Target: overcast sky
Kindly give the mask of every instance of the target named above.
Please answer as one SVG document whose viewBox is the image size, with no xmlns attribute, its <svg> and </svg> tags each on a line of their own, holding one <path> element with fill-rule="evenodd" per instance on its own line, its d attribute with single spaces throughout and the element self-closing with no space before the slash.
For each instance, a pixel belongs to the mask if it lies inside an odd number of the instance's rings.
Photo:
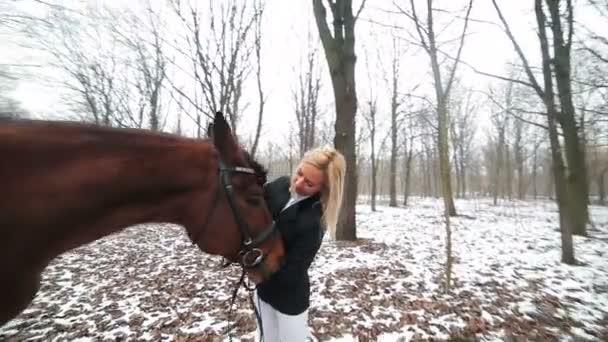
<svg viewBox="0 0 608 342">
<path fill-rule="evenodd" d="M 311 1 L 266 0 L 265 20 L 263 30 L 263 85 L 268 97 L 266 109 L 265 135 L 274 139 L 282 136 L 294 118 L 291 92 L 297 80 L 297 69 L 308 48 L 306 37 L 310 29 L 318 37 L 314 20 Z M 368 80 L 366 60 L 371 64 L 372 89 L 377 93 L 382 115 L 386 115 L 389 98 L 388 91 L 384 86 L 378 64 L 388 70 L 392 53 L 390 39 L 386 34 L 386 30 L 369 22 L 373 21 L 407 28 L 397 34 L 412 40 L 411 22 L 405 16 L 386 14 L 397 10 L 395 4 L 408 9 L 409 0 L 368 0 L 366 6 L 356 27 L 357 79 L 360 107 L 367 101 L 370 87 Z M 505 74 L 506 62 L 515 60 L 514 50 L 499 26 L 475 21 L 470 24 L 469 32 L 461 59 L 480 70 L 497 74 Z M 36 76 L 44 74 L 46 69 L 28 67 L 34 76 L 20 82 L 14 96 L 37 117 L 44 117 L 50 113 L 61 111 L 61 91 L 40 81 Z M 533 1 L 500 0 L 499 3 L 519 42 L 532 61 L 538 60 L 538 49 L 533 11 Z M 405 91 L 420 83 L 417 91 L 422 95 L 430 90 L 432 79 L 427 55 L 419 47 L 404 45 L 401 57 L 401 86 Z M 45 64 L 39 53 L 19 47 L 20 36 L 0 34 L 0 64 Z M 476 74 L 467 66 L 461 64 L 458 75 L 464 85 L 480 90 L 487 89 L 488 84 L 497 82 Z M 480 21 L 499 22 L 491 0 L 476 0 L 471 17 Z M 245 93 L 245 101 L 251 102 L 241 126 L 244 130 L 251 130 L 257 109 L 255 88 L 249 87 Z M 333 115 L 333 99 L 328 75 L 324 73 L 322 107 Z M 576 5 L 576 19 L 592 27 L 597 26 L 593 12 L 582 5 Z M 451 39 L 458 37 L 463 21 L 456 19 L 440 38 Z M 40 10 L 39 6 L 33 5 L 31 0 L 23 0 L 10 4 L 20 10 Z M 460 1 L 435 0 L 435 7 L 452 5 L 451 9 L 462 8 L 467 2 Z M 89 0 L 98 5 L 108 4 L 114 7 L 122 6 L 123 0 Z M 78 9 L 78 0 L 58 0 L 53 2 Z M 439 28 L 448 20 L 453 19 L 453 15 L 440 15 L 437 19 Z M 419 11 L 423 13 L 426 1 L 418 1 Z M 324 56 L 319 42 L 322 66 L 326 72 Z M 480 122 L 486 122 L 488 113 L 480 113 Z M 0 11 L 6 11 L 6 3 L 0 6 Z M 355 11 L 359 6 L 359 1 L 355 1 Z M 449 52 L 455 54 L 455 44 Z M 201 0 L 202 8 L 208 2 Z"/>
</svg>

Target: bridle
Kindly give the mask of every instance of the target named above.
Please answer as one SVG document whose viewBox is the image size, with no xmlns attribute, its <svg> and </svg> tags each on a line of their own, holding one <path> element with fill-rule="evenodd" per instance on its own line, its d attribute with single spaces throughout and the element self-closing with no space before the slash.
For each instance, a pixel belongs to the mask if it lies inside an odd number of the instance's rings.
<svg viewBox="0 0 608 342">
<path fill-rule="evenodd" d="M 239 288 L 243 285 L 248 290 L 250 300 L 263 337 L 262 319 L 261 315 L 257 310 L 253 301 L 253 293 L 255 287 L 248 286 L 245 282 L 246 271 L 254 269 L 258 269 L 266 278 L 271 274 L 268 269 L 265 262 L 266 256 L 258 246 L 276 234 L 278 232 L 274 219 L 271 223 L 262 233 L 255 237 L 250 234 L 250 230 L 247 224 L 241 215 L 236 203 L 236 197 L 231 180 L 233 174 L 238 173 L 257 176 L 255 170 L 251 168 L 234 166 L 233 167 L 227 166 L 220 158 L 219 177 L 220 178 L 214 198 L 203 227 L 193 236 L 192 243 L 196 244 L 202 234 L 206 229 L 209 224 L 218 202 L 221 189 L 223 189 L 236 222 L 242 237 L 237 262 L 242 267 L 242 272 L 240 278 L 233 291 L 230 305 L 229 316 L 232 316 L 232 312 Z M 227 331 L 230 332 L 235 329 L 236 323 Z M 224 264 L 225 267 L 229 266 L 232 262 Z M 230 341 L 232 341 L 232 335 L 230 335 Z"/>
<path fill-rule="evenodd" d="M 238 209 L 236 202 L 236 197 L 231 180 L 231 176 L 236 173 L 246 174 L 254 176 L 258 176 L 253 168 L 234 166 L 233 167 L 227 166 L 220 158 L 219 176 L 220 180 L 211 207 L 209 211 L 204 226 L 192 237 L 192 243 L 196 244 L 202 234 L 206 229 L 209 224 L 218 202 L 221 189 L 223 189 L 241 235 L 241 245 L 238 254 L 237 262 L 242 266 L 243 270 L 251 270 L 257 268 L 266 276 L 270 274 L 266 266 L 265 261 L 266 255 L 258 246 L 273 236 L 278 232 L 274 220 L 270 224 L 264 231 L 255 237 L 252 236 L 248 225 Z"/>
</svg>

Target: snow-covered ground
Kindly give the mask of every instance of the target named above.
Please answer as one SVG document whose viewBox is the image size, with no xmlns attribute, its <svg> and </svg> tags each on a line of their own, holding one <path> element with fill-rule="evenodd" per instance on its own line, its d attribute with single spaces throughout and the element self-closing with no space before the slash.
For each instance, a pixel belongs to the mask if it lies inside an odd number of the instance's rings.
<svg viewBox="0 0 608 342">
<path fill-rule="evenodd" d="M 445 230 L 441 213 L 441 200 L 414 198 L 408 208 L 378 207 L 378 212 L 371 212 L 366 204 L 358 207 L 358 241 L 354 243 L 326 241 L 311 269 L 313 291 L 310 323 L 314 335 L 321 341 L 402 341 L 435 339 L 496 341 L 509 340 L 554 340 L 593 341 L 608 340 L 608 208 L 591 207 L 595 227 L 588 238 L 575 237 L 575 253 L 580 265 L 568 267 L 560 262 L 560 238 L 555 204 L 548 202 L 507 202 L 494 207 L 489 200 L 461 200 L 456 203 L 460 216 L 452 219 L 454 256 L 453 287 L 449 295 L 443 292 Z M 17 341 L 165 340 L 178 341 L 217 341 L 229 339 L 225 333 L 235 320 L 234 340 L 253 341 L 255 322 L 245 290 L 241 290 L 234 316 L 228 317 L 229 298 L 240 273 L 236 268 L 220 269 L 220 258 L 203 255 L 191 245 L 181 228 L 173 226 L 149 225 L 131 228 L 68 253 L 55 260 L 44 272 L 41 290 L 31 306 L 18 317 L 0 329 L 0 340 Z"/>
</svg>

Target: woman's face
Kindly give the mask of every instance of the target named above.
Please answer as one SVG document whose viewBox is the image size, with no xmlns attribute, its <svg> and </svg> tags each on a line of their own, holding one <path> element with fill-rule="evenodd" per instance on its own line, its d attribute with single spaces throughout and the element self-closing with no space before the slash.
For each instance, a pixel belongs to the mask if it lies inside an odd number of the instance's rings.
<svg viewBox="0 0 608 342">
<path fill-rule="evenodd" d="M 324 175 L 323 171 L 310 164 L 306 163 L 301 163 L 297 170 L 296 175 L 292 181 L 292 190 L 298 194 L 302 196 L 312 196 L 318 193 L 322 189 L 324 181 Z"/>
</svg>

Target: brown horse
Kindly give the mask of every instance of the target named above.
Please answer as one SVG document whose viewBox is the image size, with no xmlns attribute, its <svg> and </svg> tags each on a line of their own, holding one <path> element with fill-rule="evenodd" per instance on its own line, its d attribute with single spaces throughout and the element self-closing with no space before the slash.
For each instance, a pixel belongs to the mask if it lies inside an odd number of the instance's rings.
<svg viewBox="0 0 608 342">
<path fill-rule="evenodd" d="M 279 268 L 284 252 L 281 238 L 275 232 L 271 216 L 265 204 L 262 187 L 266 172 L 241 150 L 222 115 L 217 113 L 211 129 L 212 139 L 198 140 L 141 130 L 108 128 L 76 123 L 35 121 L 0 121 L 0 326 L 16 316 L 29 305 L 39 288 L 40 274 L 50 261 L 62 253 L 139 223 L 164 222 L 182 225 L 192 241 L 204 252 L 222 256 L 241 265 L 256 276 L 267 276 Z"/>
</svg>

